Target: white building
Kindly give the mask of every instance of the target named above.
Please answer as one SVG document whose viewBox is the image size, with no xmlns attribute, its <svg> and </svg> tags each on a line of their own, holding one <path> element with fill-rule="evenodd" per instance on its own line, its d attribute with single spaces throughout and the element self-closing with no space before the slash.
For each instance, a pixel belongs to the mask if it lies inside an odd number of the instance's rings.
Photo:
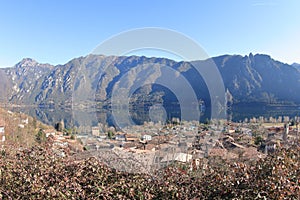
<svg viewBox="0 0 300 200">
<path fill-rule="evenodd" d="M 42 131 L 45 133 L 46 137 L 49 137 L 50 135 L 55 136 L 56 135 L 56 131 L 53 129 L 47 129 Z"/>
<path fill-rule="evenodd" d="M 29 119 L 27 118 L 25 119 L 20 120 L 22 121 L 22 123 L 27 125 L 29 123 Z"/>
<path fill-rule="evenodd" d="M 0 125 L 0 142 L 4 142 L 5 140 L 5 127 L 2 125 Z"/>
<path fill-rule="evenodd" d="M 162 158 L 161 162 L 173 162 L 175 161 L 183 163 L 190 162 L 192 159 L 192 155 L 190 154 L 183 153 L 179 152 L 181 153 L 176 153 L 172 154 L 170 153 L 166 155 Z"/>
<path fill-rule="evenodd" d="M 152 136 L 150 135 L 143 135 L 142 138 L 143 141 L 151 141 L 152 140 Z"/>
</svg>

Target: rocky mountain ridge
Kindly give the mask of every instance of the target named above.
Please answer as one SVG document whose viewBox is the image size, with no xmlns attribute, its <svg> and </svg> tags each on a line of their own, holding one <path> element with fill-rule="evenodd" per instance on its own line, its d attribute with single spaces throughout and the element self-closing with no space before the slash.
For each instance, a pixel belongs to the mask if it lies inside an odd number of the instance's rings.
<svg viewBox="0 0 300 200">
<path fill-rule="evenodd" d="M 62 105 L 70 105 L 82 102 L 87 104 L 95 102 L 109 102 L 112 95 L 113 87 L 119 85 L 121 79 L 125 77 L 128 86 L 132 86 L 139 81 L 142 86 L 132 97 L 136 99 L 141 98 L 141 94 L 148 96 L 149 99 L 157 98 L 168 103 L 176 101 L 176 96 L 167 88 L 156 85 L 148 84 L 142 80 L 137 80 L 139 76 L 151 77 L 153 83 L 162 77 L 162 68 L 164 65 L 180 72 L 189 83 L 195 92 L 198 100 L 203 100 L 209 103 L 209 93 L 204 80 L 193 68 L 194 63 L 200 65 L 207 61 L 179 62 L 164 58 L 149 58 L 142 56 L 116 56 L 88 55 L 88 56 L 76 58 L 63 65 L 54 66 L 49 64 L 41 64 L 31 59 L 24 59 L 12 68 L 0 69 L 1 85 L 0 90 L 9 102 L 16 104 L 43 105 L 55 104 Z M 246 56 L 234 55 L 225 55 L 212 58 L 222 76 L 227 94 L 227 98 L 230 103 L 255 103 L 278 104 L 300 104 L 300 97 L 297 93 L 300 92 L 300 73 L 299 68 L 295 65 L 289 65 L 275 60 L 267 55 L 257 54 L 255 55 L 251 54 Z"/>
</svg>

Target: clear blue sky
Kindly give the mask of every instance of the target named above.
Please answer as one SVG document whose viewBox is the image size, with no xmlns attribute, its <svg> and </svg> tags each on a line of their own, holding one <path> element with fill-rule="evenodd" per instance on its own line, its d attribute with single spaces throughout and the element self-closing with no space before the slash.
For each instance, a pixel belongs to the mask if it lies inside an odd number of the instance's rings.
<svg viewBox="0 0 300 200">
<path fill-rule="evenodd" d="M 111 36 L 130 29 L 146 27 L 161 27 L 178 31 L 192 38 L 202 46 L 210 56 L 225 54 L 238 54 L 245 55 L 251 52 L 270 54 L 273 58 L 287 63 L 300 62 L 300 0 L 276 0 L 272 1 L 260 0 L 230 0 L 226 1 L 218 0 L 207 1 L 197 0 L 183 1 L 169 0 L 87 0 L 83 1 L 67 0 L 0 0 L 0 67 L 12 66 L 25 57 L 31 57 L 40 62 L 45 62 L 53 64 L 63 64 L 72 58 L 87 55 L 99 44 Z"/>
</svg>

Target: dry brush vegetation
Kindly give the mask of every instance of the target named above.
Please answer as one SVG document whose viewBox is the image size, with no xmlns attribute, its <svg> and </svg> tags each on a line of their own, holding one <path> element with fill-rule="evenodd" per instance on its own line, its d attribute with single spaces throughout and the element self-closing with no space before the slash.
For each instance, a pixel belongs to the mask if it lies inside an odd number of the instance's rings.
<svg viewBox="0 0 300 200">
<path fill-rule="evenodd" d="M 198 170 L 190 170 L 190 167 L 183 165 L 176 165 L 170 166 L 158 171 L 156 175 L 139 174 L 135 174 L 118 171 L 102 164 L 100 160 L 92 157 L 80 160 L 76 160 L 71 157 L 67 158 L 60 158 L 56 156 L 46 144 L 42 146 L 38 146 L 18 151 L 10 151 L 8 147 L 1 151 L 0 166 L 0 198 L 3 199 L 300 199 L 300 171 L 299 166 L 300 152 L 300 148 L 295 146 L 288 149 L 281 149 L 263 159 L 251 164 L 247 164 L 243 162 L 234 162 L 230 163 L 220 159 L 220 161 L 210 165 L 204 166 L 204 162 L 200 165 Z"/>
</svg>

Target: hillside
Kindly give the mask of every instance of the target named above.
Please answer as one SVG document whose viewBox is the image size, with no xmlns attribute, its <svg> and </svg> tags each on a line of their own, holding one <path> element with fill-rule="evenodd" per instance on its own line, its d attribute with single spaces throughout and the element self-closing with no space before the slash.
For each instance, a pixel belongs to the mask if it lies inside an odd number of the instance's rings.
<svg viewBox="0 0 300 200">
<path fill-rule="evenodd" d="M 5 133 L 6 143 L 11 144 L 18 146 L 29 147 L 37 144 L 35 138 L 36 140 L 36 135 L 40 129 L 47 129 L 51 128 L 50 126 L 46 125 L 39 121 L 35 118 L 31 117 L 24 113 L 18 112 L 11 112 L 11 111 L 0 108 L 0 125 L 4 126 L 5 128 Z"/>
</svg>

